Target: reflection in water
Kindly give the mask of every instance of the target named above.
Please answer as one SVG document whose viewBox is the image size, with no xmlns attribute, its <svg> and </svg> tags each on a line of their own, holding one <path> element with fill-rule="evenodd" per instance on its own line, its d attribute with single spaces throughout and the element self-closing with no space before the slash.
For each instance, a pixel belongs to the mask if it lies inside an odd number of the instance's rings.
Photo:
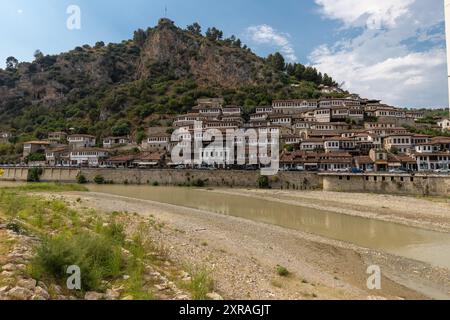
<svg viewBox="0 0 450 320">
<path fill-rule="evenodd" d="M 387 222 L 353 216 L 271 201 L 233 195 L 229 195 L 197 189 L 168 187 L 130 186 L 104 185 L 100 186 L 92 185 L 88 187 L 92 191 L 106 193 L 176 205 L 239 217 L 265 223 L 302 231 L 355 244 L 364 247 L 376 249 L 441 266 L 450 268 L 450 234 L 434 232 Z"/>
</svg>

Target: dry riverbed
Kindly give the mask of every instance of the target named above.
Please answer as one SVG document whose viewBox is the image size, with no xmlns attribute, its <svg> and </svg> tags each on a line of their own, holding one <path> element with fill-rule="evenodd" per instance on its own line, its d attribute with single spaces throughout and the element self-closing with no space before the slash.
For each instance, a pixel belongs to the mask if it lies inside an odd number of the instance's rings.
<svg viewBox="0 0 450 320">
<path fill-rule="evenodd" d="M 151 236 L 169 248 L 170 260 L 187 265 L 197 265 L 207 268 L 214 279 L 215 291 L 227 299 L 405 299 L 450 298 L 449 269 L 434 268 L 426 264 L 301 232 L 224 215 L 148 201 L 96 193 L 66 193 L 58 196 L 78 207 L 98 209 L 103 212 L 124 211 L 154 218 L 162 227 Z M 217 191 L 298 204 L 350 214 L 364 216 L 437 230 L 450 230 L 449 205 L 447 200 L 433 201 L 404 197 L 315 192 L 302 192 L 243 190 L 215 190 Z M 374 264 L 379 265 L 383 271 L 382 289 L 373 291 L 367 288 L 367 267 Z M 290 271 L 288 276 L 281 276 L 277 270 L 280 265 Z"/>
</svg>

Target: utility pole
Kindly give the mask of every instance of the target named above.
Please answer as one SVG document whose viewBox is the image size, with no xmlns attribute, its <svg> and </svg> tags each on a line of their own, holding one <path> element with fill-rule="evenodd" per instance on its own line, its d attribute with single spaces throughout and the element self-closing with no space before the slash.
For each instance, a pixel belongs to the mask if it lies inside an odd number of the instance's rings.
<svg viewBox="0 0 450 320">
<path fill-rule="evenodd" d="M 444 0 L 445 10 L 445 26 L 447 50 L 447 70 L 448 78 L 449 98 L 449 117 L 450 115 L 450 0 Z"/>
</svg>

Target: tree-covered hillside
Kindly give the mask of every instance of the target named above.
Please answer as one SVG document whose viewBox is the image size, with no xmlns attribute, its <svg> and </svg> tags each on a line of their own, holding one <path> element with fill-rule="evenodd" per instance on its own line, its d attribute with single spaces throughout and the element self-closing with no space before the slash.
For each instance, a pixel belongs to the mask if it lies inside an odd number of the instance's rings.
<svg viewBox="0 0 450 320">
<path fill-rule="evenodd" d="M 322 97 L 318 85 L 336 86 L 335 81 L 326 74 L 300 64 L 286 64 L 281 54 L 276 53 L 264 59 L 256 55 L 236 37 L 223 38 L 223 32 L 215 28 L 209 28 L 203 35 L 200 24 L 195 23 L 182 30 L 169 20 L 163 18 L 156 27 L 145 30 L 137 30 L 132 39 L 114 44 L 99 42 L 94 46 L 85 45 L 63 54 L 50 56 L 36 50 L 34 62 L 21 64 L 13 57 L 8 58 L 6 70 L 0 69 L 0 129 L 11 131 L 19 137 L 19 141 L 43 138 L 48 131 L 68 130 L 100 136 L 129 134 L 140 135 L 149 127 L 167 125 L 175 114 L 187 112 L 195 105 L 196 99 L 204 97 L 223 97 L 227 104 L 242 105 L 248 113 L 257 105 L 269 105 L 273 99 L 300 98 L 317 98 Z"/>
</svg>

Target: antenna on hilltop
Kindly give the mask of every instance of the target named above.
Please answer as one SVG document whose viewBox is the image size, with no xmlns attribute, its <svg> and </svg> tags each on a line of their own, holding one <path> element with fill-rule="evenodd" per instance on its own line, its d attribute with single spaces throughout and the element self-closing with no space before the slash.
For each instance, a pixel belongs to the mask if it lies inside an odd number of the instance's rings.
<svg viewBox="0 0 450 320">
<path fill-rule="evenodd" d="M 165 17 L 167 18 L 168 17 L 167 13 L 168 9 L 167 10 L 167 5 L 165 5 Z"/>
</svg>

